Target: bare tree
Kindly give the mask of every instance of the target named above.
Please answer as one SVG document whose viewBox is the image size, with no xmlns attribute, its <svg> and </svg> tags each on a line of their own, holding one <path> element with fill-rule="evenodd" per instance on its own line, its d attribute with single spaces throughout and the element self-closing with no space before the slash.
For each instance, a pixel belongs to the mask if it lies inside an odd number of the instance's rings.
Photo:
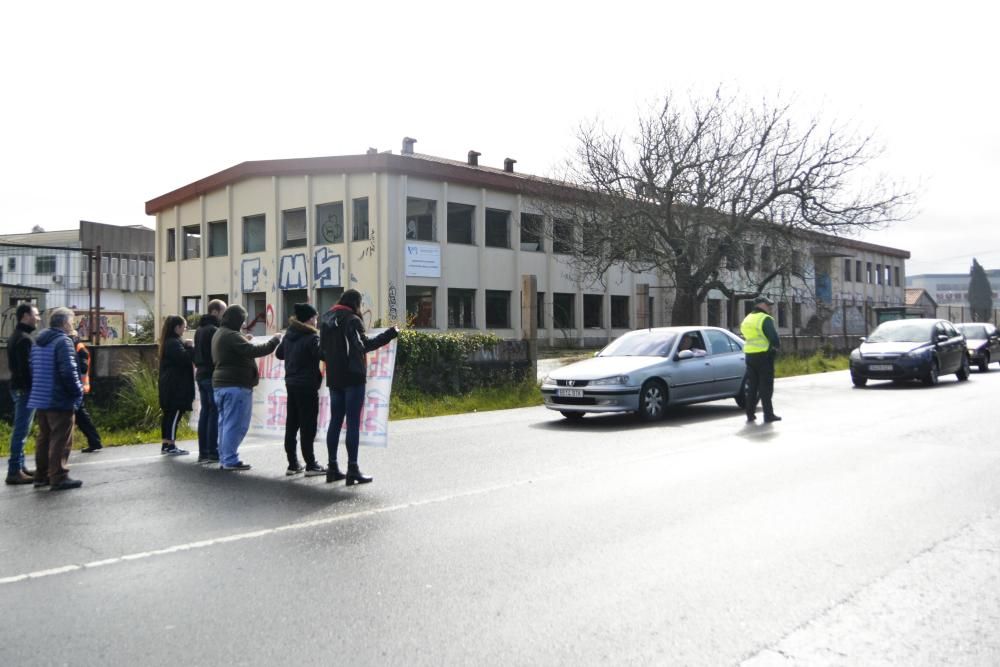
<svg viewBox="0 0 1000 667">
<path fill-rule="evenodd" d="M 553 243 L 572 244 L 571 264 L 581 278 L 601 278 L 616 264 L 634 271 L 655 271 L 673 293 L 672 322 L 698 323 L 702 304 L 711 290 L 720 290 L 734 305 L 736 299 L 757 296 L 779 277 L 805 277 L 801 252 L 804 241 L 815 247 L 828 243 L 829 236 L 881 227 L 908 217 L 913 196 L 878 178 L 866 186 L 863 171 L 879 153 L 871 138 L 816 120 L 797 126 L 790 106 L 764 103 L 753 106 L 717 91 L 714 96 L 679 104 L 670 96 L 639 120 L 634 136 L 613 132 L 596 123 L 580 127 L 576 154 L 561 180 L 572 187 L 540 186 L 540 199 L 549 202 Z M 573 220 L 572 233 L 559 219 Z"/>
</svg>

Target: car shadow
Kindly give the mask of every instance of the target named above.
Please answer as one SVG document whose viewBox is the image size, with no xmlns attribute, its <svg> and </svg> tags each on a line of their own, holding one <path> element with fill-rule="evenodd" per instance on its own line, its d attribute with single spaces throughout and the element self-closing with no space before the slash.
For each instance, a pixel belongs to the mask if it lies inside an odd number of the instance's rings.
<svg viewBox="0 0 1000 667">
<path fill-rule="evenodd" d="M 917 380 L 901 382 L 895 382 L 884 380 L 869 380 L 865 387 L 850 387 L 855 391 L 905 391 L 912 390 L 941 389 L 960 386 L 965 383 L 952 376 L 950 377 L 946 377 L 939 379 L 939 384 L 932 386 L 924 385 L 921 381 Z"/>
<path fill-rule="evenodd" d="M 649 429 L 678 428 L 693 424 L 744 417 L 744 410 L 730 401 L 674 406 L 668 408 L 665 416 L 662 420 L 651 422 L 642 421 L 637 415 L 629 413 L 588 414 L 582 419 L 573 420 L 564 418 L 553 412 L 553 419 L 531 424 L 531 428 L 559 431 L 619 431 L 625 429 Z"/>
</svg>

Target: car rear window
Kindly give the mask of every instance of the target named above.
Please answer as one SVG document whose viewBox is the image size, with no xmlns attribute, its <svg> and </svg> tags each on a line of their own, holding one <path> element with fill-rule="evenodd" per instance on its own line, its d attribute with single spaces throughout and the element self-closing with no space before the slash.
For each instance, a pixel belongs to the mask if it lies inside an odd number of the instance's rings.
<svg viewBox="0 0 1000 667">
<path fill-rule="evenodd" d="M 960 332 L 965 335 L 966 338 L 979 340 L 988 338 L 986 327 L 982 325 L 969 325 L 967 326 L 958 327 Z"/>
</svg>

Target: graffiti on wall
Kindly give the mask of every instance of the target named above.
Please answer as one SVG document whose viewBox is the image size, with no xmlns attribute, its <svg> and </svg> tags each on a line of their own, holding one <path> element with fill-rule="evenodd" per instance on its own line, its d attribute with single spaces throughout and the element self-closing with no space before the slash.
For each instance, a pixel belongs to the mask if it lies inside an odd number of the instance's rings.
<svg viewBox="0 0 1000 667">
<path fill-rule="evenodd" d="M 315 248 L 314 255 L 314 287 L 318 288 L 341 287 L 341 259 L 340 255 L 330 253 L 328 249 L 324 247 Z"/>
<path fill-rule="evenodd" d="M 369 241 L 369 245 L 362 252 L 358 260 L 362 260 L 368 257 L 374 257 L 376 250 L 376 238 L 375 231 L 373 228 L 370 233 Z"/>
<path fill-rule="evenodd" d="M 308 277 L 306 256 L 302 253 L 298 253 L 293 255 L 285 255 L 280 258 L 278 284 L 278 288 L 283 290 L 298 289 L 306 289 L 308 286 Z"/>
<path fill-rule="evenodd" d="M 258 291 L 258 287 L 261 271 L 261 262 L 260 258 L 255 258 L 251 259 L 243 259 L 241 266 L 241 288 L 244 293 Z"/>
<path fill-rule="evenodd" d="M 102 312 L 99 318 L 99 332 L 102 340 L 111 341 L 122 338 L 125 327 L 125 317 L 123 312 Z M 89 340 L 93 338 L 93 333 L 89 312 L 83 311 L 76 311 L 77 332 L 81 339 Z"/>
<path fill-rule="evenodd" d="M 388 293 L 388 315 L 391 321 L 396 321 L 398 317 L 397 302 L 396 300 L 397 296 L 397 291 L 394 283 L 390 281 Z"/>
</svg>

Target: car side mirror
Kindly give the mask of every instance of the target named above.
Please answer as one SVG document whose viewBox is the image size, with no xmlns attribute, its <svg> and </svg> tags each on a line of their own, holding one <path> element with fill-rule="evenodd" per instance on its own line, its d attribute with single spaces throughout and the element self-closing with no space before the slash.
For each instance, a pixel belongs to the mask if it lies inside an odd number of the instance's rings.
<svg viewBox="0 0 1000 667">
<path fill-rule="evenodd" d="M 676 358 L 678 360 L 690 359 L 694 357 L 694 353 L 690 350 L 683 350 L 677 353 Z"/>
<path fill-rule="evenodd" d="M 859 337 L 859 342 L 863 343 L 867 342 L 867 338 L 866 336 L 863 336 Z"/>
<path fill-rule="evenodd" d="M 937 342 L 941 343 L 942 342 L 946 342 L 949 340 L 949 336 L 945 334 L 938 334 L 936 338 Z"/>
</svg>

